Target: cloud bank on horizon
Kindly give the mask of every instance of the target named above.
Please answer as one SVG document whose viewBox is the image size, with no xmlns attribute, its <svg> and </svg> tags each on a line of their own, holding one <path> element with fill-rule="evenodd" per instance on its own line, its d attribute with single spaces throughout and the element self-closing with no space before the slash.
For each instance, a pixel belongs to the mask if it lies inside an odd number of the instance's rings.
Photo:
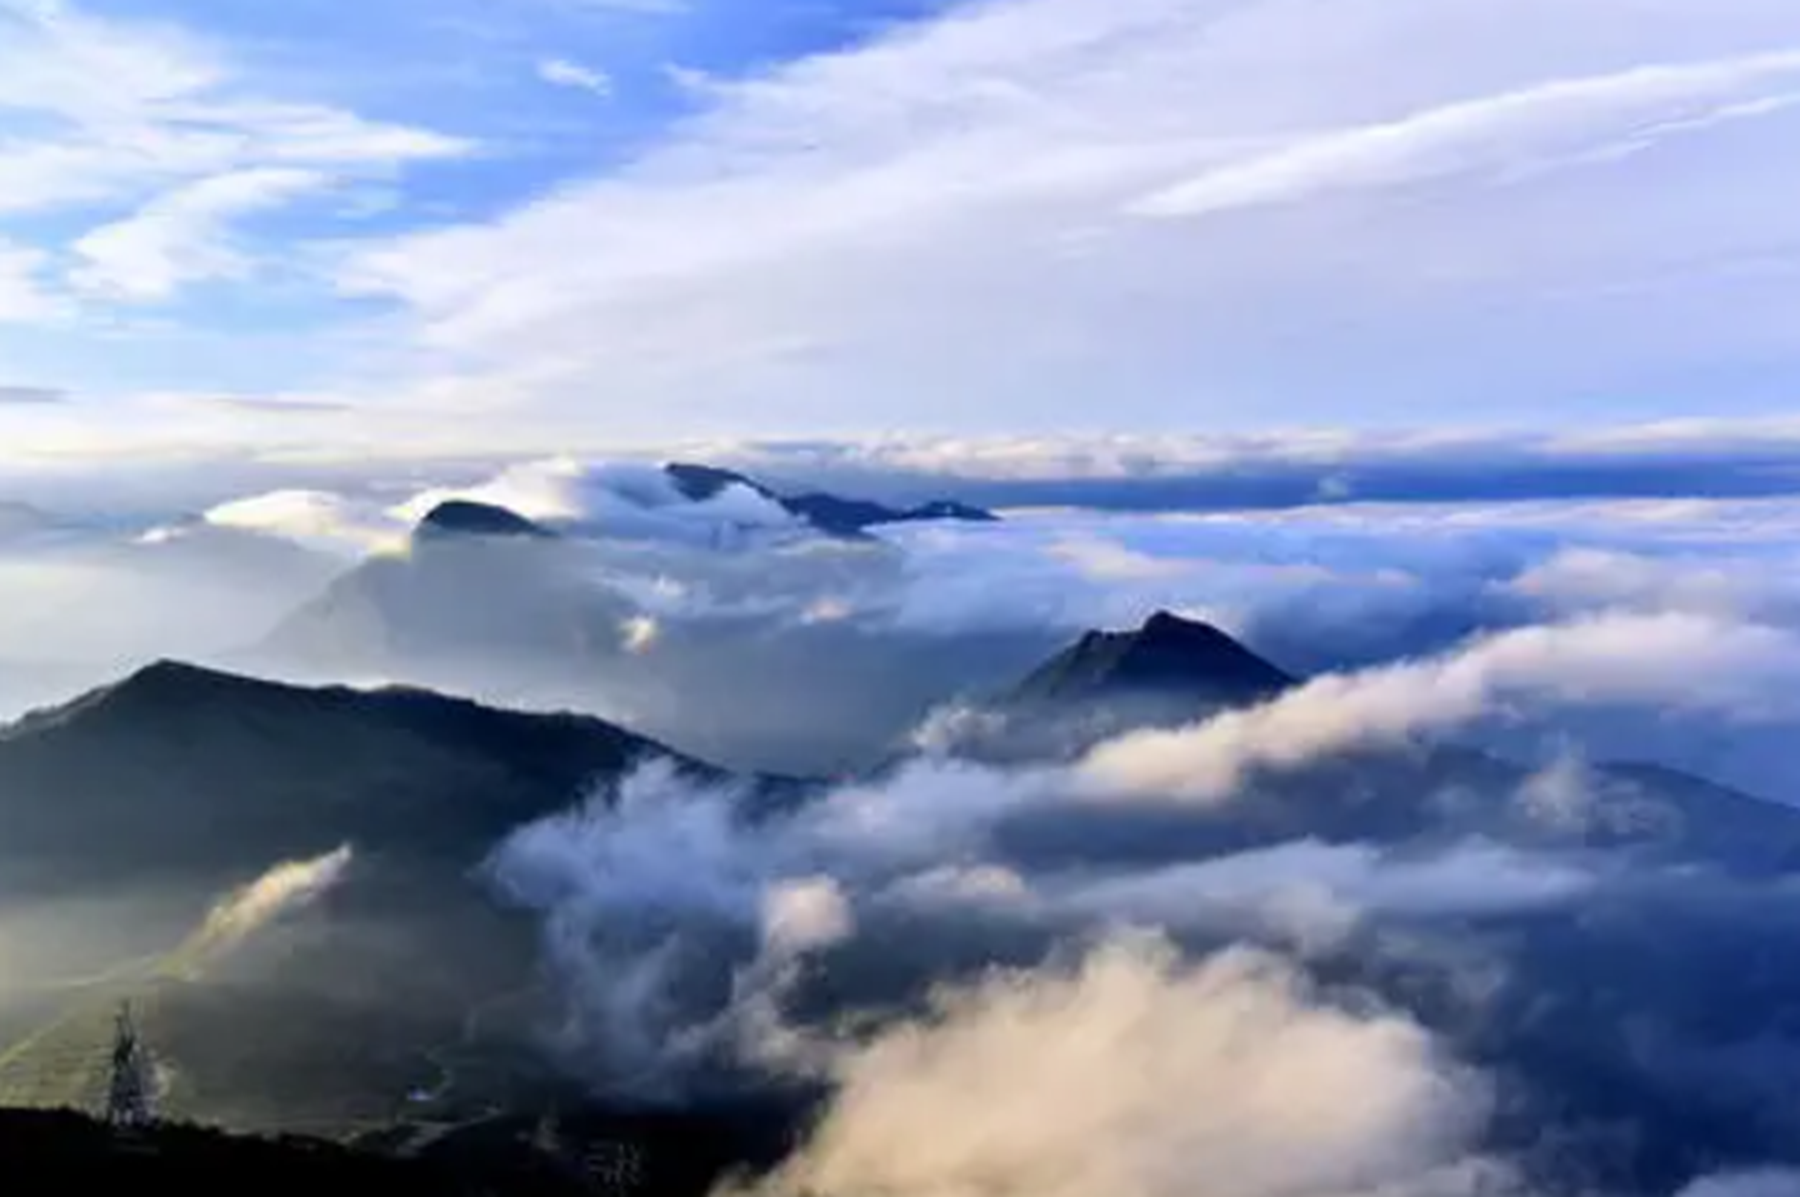
<svg viewBox="0 0 1800 1197">
<path fill-rule="evenodd" d="M 1148 434 L 1205 427 L 1644 423 L 1677 414 L 1753 420 L 1788 412 L 1800 184 L 1782 152 L 1800 129 L 1800 16 L 1784 1 L 1351 1 L 834 0 L 829 5 L 372 3 L 350 13 L 136 0 L 5 0 L 0 9 L 0 353 L 5 394 L 66 399 L 0 404 L 6 458 L 293 447 L 428 453 L 525 452 L 690 435 L 849 435 L 903 427 L 969 434 L 1108 426 Z"/>
</svg>

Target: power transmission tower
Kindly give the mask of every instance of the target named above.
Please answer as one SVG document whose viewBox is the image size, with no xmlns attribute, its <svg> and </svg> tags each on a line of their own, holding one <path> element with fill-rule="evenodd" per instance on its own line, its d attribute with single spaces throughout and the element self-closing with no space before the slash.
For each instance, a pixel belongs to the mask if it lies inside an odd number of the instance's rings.
<svg viewBox="0 0 1800 1197">
<path fill-rule="evenodd" d="M 108 1124 L 119 1129 L 138 1129 L 153 1122 L 151 1063 L 133 1020 L 129 1004 L 123 1004 L 119 1010 L 112 1053 L 106 1115 Z"/>
</svg>

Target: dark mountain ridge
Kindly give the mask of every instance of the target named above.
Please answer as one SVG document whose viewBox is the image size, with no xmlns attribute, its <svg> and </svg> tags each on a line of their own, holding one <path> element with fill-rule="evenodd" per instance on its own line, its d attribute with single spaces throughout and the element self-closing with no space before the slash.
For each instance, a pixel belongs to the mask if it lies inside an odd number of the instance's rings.
<svg viewBox="0 0 1800 1197">
<path fill-rule="evenodd" d="M 741 473 L 700 464 L 677 462 L 665 466 L 665 472 L 684 496 L 695 503 L 710 500 L 732 486 L 743 486 L 831 536 L 862 537 L 873 527 L 905 523 L 945 520 L 968 522 L 996 522 L 1000 518 L 988 510 L 951 500 L 935 500 L 910 508 L 896 508 L 881 503 L 818 492 L 785 495 Z"/>
<path fill-rule="evenodd" d="M 253 874 L 279 861 L 324 853 L 343 843 L 472 863 L 510 829 L 568 806 L 589 786 L 615 779 L 641 761 L 661 757 L 703 776 L 716 771 L 612 724 L 576 715 L 509 712 L 422 690 L 305 689 L 165 660 L 60 707 L 35 713 L 0 731 L 0 813 L 8 832 L 0 853 L 12 869 L 71 884 L 96 877 L 112 881 L 163 873 Z"/>
<path fill-rule="evenodd" d="M 698 783 L 724 780 L 723 772 L 619 727 L 583 715 L 518 713 L 418 689 L 304 688 L 163 660 L 105 687 L 0 730 L 0 896 L 20 909 L 53 911 L 105 898 L 115 924 L 86 947 L 87 925 L 70 922 L 71 977 L 26 1005 L 0 1056 L 0 1105 L 89 1105 L 102 1094 L 111 1002 L 129 998 L 176 1080 L 164 1099 L 172 1115 L 240 1129 L 346 1131 L 409 1113 L 407 1093 L 443 1083 L 454 1120 L 540 1088 L 545 1081 L 535 1033 L 552 1016 L 538 963 L 539 924 L 495 899 L 481 868 L 507 834 L 605 790 L 637 766 L 658 760 Z M 193 937 L 219 899 L 285 863 L 316 860 L 349 847 L 329 890 L 217 953 Z"/>
</svg>

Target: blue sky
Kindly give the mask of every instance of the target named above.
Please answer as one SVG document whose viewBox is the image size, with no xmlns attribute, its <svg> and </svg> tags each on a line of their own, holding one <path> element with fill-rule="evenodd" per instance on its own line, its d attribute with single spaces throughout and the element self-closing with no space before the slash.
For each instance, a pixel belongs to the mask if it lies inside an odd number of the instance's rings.
<svg viewBox="0 0 1800 1197">
<path fill-rule="evenodd" d="M 570 451 L 643 440 L 822 436 L 1053 437 L 1276 429 L 1582 429 L 1691 418 L 1756 423 L 1786 437 L 1800 343 L 1800 9 L 1779 0 L 869 0 L 289 0 L 0 0 L 0 397 L 0 455 L 157 454 L 209 447 L 353 454 Z"/>
</svg>

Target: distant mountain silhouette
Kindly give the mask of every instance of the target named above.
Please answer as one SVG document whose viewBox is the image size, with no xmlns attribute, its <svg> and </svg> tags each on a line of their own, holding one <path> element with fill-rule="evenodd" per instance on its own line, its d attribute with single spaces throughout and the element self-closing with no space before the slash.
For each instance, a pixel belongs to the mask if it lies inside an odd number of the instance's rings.
<svg viewBox="0 0 1800 1197">
<path fill-rule="evenodd" d="M 827 534 L 842 537 L 860 537 L 871 528 L 902 523 L 947 520 L 967 522 L 995 522 L 999 518 L 991 512 L 959 502 L 939 500 L 903 510 L 872 501 L 841 497 L 820 491 L 786 496 L 746 475 L 737 472 L 694 463 L 670 463 L 664 470 L 684 496 L 695 502 L 709 501 L 731 486 L 743 486 Z"/>
<path fill-rule="evenodd" d="M 429 540 L 454 536 L 547 538 L 554 535 L 540 525 L 504 507 L 462 500 L 449 500 L 433 508 L 419 524 L 414 533 L 415 540 Z"/>
<path fill-rule="evenodd" d="M 322 674 L 408 668 L 437 661 L 511 657 L 521 660 L 603 660 L 619 651 L 622 623 L 635 613 L 632 604 L 598 584 L 571 542 L 506 508 L 457 500 L 438 505 L 420 522 L 404 552 L 378 554 L 363 561 L 281 622 L 248 659 L 294 664 Z"/>
<path fill-rule="evenodd" d="M 1211 625 L 1159 611 L 1133 632 L 1091 631 L 1027 678 L 1009 697 L 1012 705 L 1039 706 L 1147 698 L 1197 706 L 1240 705 L 1266 700 L 1295 684 L 1296 679 Z"/>
<path fill-rule="evenodd" d="M 592 784 L 613 780 L 642 760 L 667 756 L 704 775 L 712 771 L 642 737 L 593 718 L 508 712 L 424 691 L 299 688 L 162 661 L 66 705 L 31 715 L 0 732 L 0 856 L 5 872 L 65 888 L 96 879 L 119 884 L 133 877 L 245 878 L 283 860 L 316 856 L 342 844 L 471 866 L 509 829 L 569 806 Z"/>
</svg>

